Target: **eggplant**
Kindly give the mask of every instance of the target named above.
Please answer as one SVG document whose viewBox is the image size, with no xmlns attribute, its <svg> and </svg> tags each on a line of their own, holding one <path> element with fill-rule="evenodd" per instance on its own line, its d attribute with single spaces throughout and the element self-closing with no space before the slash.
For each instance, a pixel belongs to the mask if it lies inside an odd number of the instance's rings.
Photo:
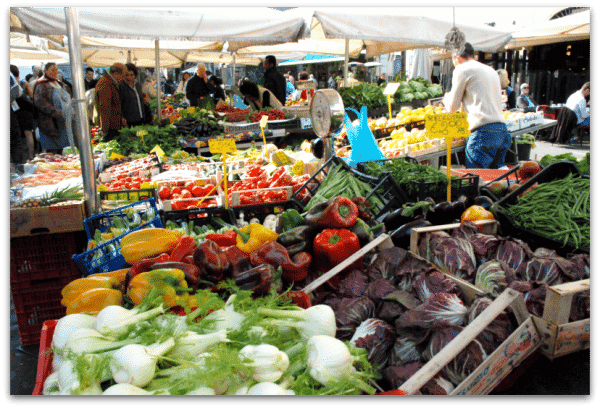
<svg viewBox="0 0 600 408">
<path fill-rule="evenodd" d="M 390 236 L 395 246 L 404 249 L 408 249 L 410 246 L 410 241 L 411 233 L 412 229 L 421 227 L 432 226 L 431 222 L 430 222 L 425 219 L 419 219 L 414 221 L 407 223 L 403 225 L 391 233 Z"/>
<path fill-rule="evenodd" d="M 473 199 L 473 204 L 471 205 L 478 205 L 489 211 L 490 211 L 490 209 L 494 204 L 494 202 L 489 197 L 485 196 L 478 196 Z"/>
<path fill-rule="evenodd" d="M 427 214 L 426 219 L 433 225 L 439 225 L 451 223 L 454 219 L 454 207 L 452 203 L 445 201 L 447 202 L 439 202 L 434 206 L 432 211 Z"/>
<path fill-rule="evenodd" d="M 405 208 L 398 208 L 385 216 L 382 221 L 384 224 L 387 231 L 392 231 L 409 222 L 415 221 L 415 220 L 424 218 L 421 216 L 411 216 L 401 215 Z"/>
</svg>

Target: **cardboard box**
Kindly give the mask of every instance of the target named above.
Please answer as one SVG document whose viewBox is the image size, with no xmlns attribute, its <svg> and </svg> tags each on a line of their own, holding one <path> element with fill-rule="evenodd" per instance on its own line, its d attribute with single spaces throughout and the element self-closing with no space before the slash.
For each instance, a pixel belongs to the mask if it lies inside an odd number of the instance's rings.
<svg viewBox="0 0 600 408">
<path fill-rule="evenodd" d="M 55 205 L 43 207 L 23 208 L 14 208 L 10 210 L 10 236 L 13 237 L 31 235 L 37 233 L 48 233 L 69 232 L 73 231 L 84 230 L 84 221 L 86 217 L 84 200 L 80 200 L 76 203 L 67 205 Z"/>
</svg>

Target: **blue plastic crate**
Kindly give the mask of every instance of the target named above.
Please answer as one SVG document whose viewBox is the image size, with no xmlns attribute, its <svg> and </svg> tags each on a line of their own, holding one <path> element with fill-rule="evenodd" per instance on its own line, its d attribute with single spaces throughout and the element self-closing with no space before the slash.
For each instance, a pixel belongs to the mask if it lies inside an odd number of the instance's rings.
<svg viewBox="0 0 600 408">
<path fill-rule="evenodd" d="M 121 207 L 96 215 L 86 218 L 84 224 L 88 239 L 93 239 L 95 231 L 99 229 L 103 233 L 109 230 L 114 224 L 115 218 L 118 218 L 127 220 L 128 218 L 126 211 L 131 208 L 134 208 L 139 216 L 142 217 L 147 216 L 148 219 L 153 220 L 158 216 L 158 211 L 155 198 L 152 197 L 147 199 Z M 136 228 L 144 225 L 142 224 Z"/>
<path fill-rule="evenodd" d="M 84 277 L 99 273 L 110 272 L 116 270 L 125 268 L 129 266 L 125 260 L 121 253 L 121 239 L 127 234 L 124 234 L 99 245 L 81 254 L 74 254 L 72 258 Z M 163 228 L 163 224 L 159 216 L 141 226 L 130 231 L 134 231 L 147 228 Z"/>
</svg>

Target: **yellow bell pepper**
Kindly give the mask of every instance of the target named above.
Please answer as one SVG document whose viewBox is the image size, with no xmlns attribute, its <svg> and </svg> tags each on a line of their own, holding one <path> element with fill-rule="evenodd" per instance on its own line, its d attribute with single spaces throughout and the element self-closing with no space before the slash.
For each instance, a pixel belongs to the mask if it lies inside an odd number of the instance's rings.
<svg viewBox="0 0 600 408">
<path fill-rule="evenodd" d="M 88 313 L 94 315 L 98 314 L 101 310 L 110 305 L 123 305 L 123 295 L 121 291 L 109 288 L 94 288 L 79 293 L 79 295 L 66 305 L 66 314 Z"/>
<path fill-rule="evenodd" d="M 190 290 L 185 279 L 185 275 L 183 271 L 179 269 L 158 269 L 141 273 L 133 278 L 128 285 L 127 294 L 135 305 L 139 305 L 153 288 L 157 288 L 164 302 L 167 307 L 173 307 L 179 305 L 184 305 L 188 303 Z"/>
<path fill-rule="evenodd" d="M 183 235 L 183 231 L 178 231 L 161 228 L 146 228 L 129 233 L 121 239 L 121 253 L 127 263 L 131 265 L 136 261 L 147 257 L 151 257 L 158 254 L 171 251 L 179 241 Z"/>
<path fill-rule="evenodd" d="M 67 306 L 83 293 L 91 289 L 99 288 L 116 289 L 120 283 L 115 277 L 103 276 L 97 276 L 93 275 L 85 278 L 76 279 L 70 282 L 62 289 L 61 293 L 62 297 L 61 304 Z"/>
<path fill-rule="evenodd" d="M 249 253 L 261 247 L 263 243 L 270 241 L 274 241 L 278 238 L 279 234 L 269 229 L 258 223 L 253 223 L 244 227 L 240 230 L 235 229 L 238 233 L 236 240 L 236 246 L 241 250 L 247 253 Z"/>
</svg>

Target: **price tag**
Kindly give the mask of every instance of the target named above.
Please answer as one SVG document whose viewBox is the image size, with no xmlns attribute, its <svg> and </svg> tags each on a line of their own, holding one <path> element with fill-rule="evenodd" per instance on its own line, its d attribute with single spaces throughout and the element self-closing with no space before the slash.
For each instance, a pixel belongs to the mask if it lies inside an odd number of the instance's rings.
<svg viewBox="0 0 600 408">
<path fill-rule="evenodd" d="M 187 113 L 191 114 L 195 113 L 195 110 L 196 108 L 192 106 L 188 107 L 187 108 Z"/>
<path fill-rule="evenodd" d="M 141 137 L 146 136 L 144 135 L 148 135 L 148 131 L 144 129 L 140 130 L 136 132 L 136 136 Z"/>
<path fill-rule="evenodd" d="M 268 116 L 264 115 L 263 115 L 260 120 L 260 126 L 261 128 L 265 128 L 267 126 L 268 120 Z"/>
<path fill-rule="evenodd" d="M 280 150 L 279 150 L 274 153 L 275 159 L 276 164 L 279 166 L 283 166 L 288 165 L 292 163 L 288 156 L 286 155 L 284 151 Z"/>
<path fill-rule="evenodd" d="M 301 161 L 297 161 L 292 167 L 292 171 L 295 175 L 299 176 L 303 174 L 303 164 L 305 164 Z"/>
<path fill-rule="evenodd" d="M 215 154 L 221 153 L 222 154 L 236 152 L 237 148 L 235 143 L 235 139 L 231 138 L 224 138 L 220 139 L 219 138 L 215 139 L 209 139 L 208 144 L 210 153 Z"/>
<path fill-rule="evenodd" d="M 161 149 L 159 145 L 157 145 L 149 152 L 151 153 L 156 152 L 157 155 L 161 157 L 164 157 L 165 155 L 164 151 Z"/>
<path fill-rule="evenodd" d="M 425 119 L 425 127 L 428 134 L 433 138 L 462 138 L 467 137 L 470 135 L 468 122 L 466 113 L 462 112 L 460 113 L 442 113 L 434 115 L 427 115 Z"/>
<path fill-rule="evenodd" d="M 400 84 L 398 83 L 388 83 L 384 89 L 383 91 L 383 95 L 391 96 L 392 95 L 396 92 Z"/>
<path fill-rule="evenodd" d="M 120 159 L 126 157 L 126 156 L 121 155 L 114 152 L 112 152 L 109 158 L 110 159 Z"/>
</svg>

